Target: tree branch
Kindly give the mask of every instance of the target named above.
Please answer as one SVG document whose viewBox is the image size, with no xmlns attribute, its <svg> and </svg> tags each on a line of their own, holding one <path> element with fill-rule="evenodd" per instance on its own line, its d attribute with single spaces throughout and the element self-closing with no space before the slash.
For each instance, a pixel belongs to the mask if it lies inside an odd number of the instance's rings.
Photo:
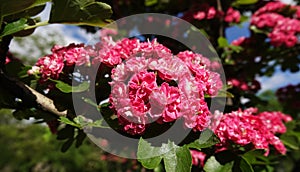
<svg viewBox="0 0 300 172">
<path fill-rule="evenodd" d="M 8 76 L 0 69 L 1 70 L 0 77 L 0 83 L 4 85 L 1 85 L 14 96 L 22 100 L 22 105 L 24 105 L 24 107 L 33 107 L 47 111 L 58 116 L 67 116 L 67 110 L 63 111 L 59 111 L 55 106 L 53 100 L 49 98 L 38 92 L 22 82 L 14 78 Z"/>
</svg>

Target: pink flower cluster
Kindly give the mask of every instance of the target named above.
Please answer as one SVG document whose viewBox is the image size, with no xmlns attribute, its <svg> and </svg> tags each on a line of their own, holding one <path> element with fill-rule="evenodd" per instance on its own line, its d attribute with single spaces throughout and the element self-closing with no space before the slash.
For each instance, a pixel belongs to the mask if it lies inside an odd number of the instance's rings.
<svg viewBox="0 0 300 172">
<path fill-rule="evenodd" d="M 140 43 L 139 40 L 135 39 L 127 39 L 129 38 L 122 39 L 116 42 L 115 42 L 110 38 L 112 37 L 104 37 L 106 38 L 102 39 L 103 43 L 98 46 L 99 50 L 97 53 L 96 58 L 94 58 L 92 62 L 93 64 L 98 63 L 100 62 L 112 67 L 119 64 L 124 60 L 128 59 L 130 57 L 134 54 L 136 54 L 142 51 L 146 52 L 146 51 L 150 52 L 153 50 L 160 52 L 170 52 L 170 50 L 160 44 L 158 44 L 155 40 L 151 43 Z"/>
<path fill-rule="evenodd" d="M 237 88 L 242 91 L 251 91 L 256 92 L 261 89 L 261 85 L 260 84 L 257 80 L 253 79 L 253 80 L 248 82 L 243 80 L 244 79 L 232 78 L 230 79 L 228 79 L 227 83 L 232 86 Z"/>
<path fill-rule="evenodd" d="M 228 8 L 228 9 L 224 15 L 224 13 L 223 11 L 219 11 L 213 6 L 209 6 L 209 4 L 202 4 L 198 6 L 200 7 L 196 7 L 197 11 L 196 9 L 194 13 L 193 11 L 193 18 L 197 20 L 202 20 L 206 19 L 209 20 L 211 19 L 223 17 L 225 22 L 232 23 L 236 23 L 240 22 L 240 20 L 241 16 L 239 11 L 232 8 L 233 7 Z"/>
<path fill-rule="evenodd" d="M 77 65 L 89 64 L 89 60 L 90 58 L 88 53 L 85 49 L 83 44 L 71 44 L 65 47 L 56 45 L 51 49 L 52 53 L 43 57 L 39 58 L 35 65 L 32 69 L 28 71 L 29 74 L 38 73 L 42 74 L 41 75 L 41 81 L 45 81 L 50 78 L 54 79 L 58 79 L 60 74 L 65 66 L 72 66 L 76 64 Z M 36 72 L 36 70 L 37 69 L 40 71 Z"/>
<path fill-rule="evenodd" d="M 215 18 L 217 14 L 217 9 L 216 11 L 215 7 L 211 6 L 208 6 L 208 4 L 204 4 L 206 5 L 201 6 L 200 10 L 198 11 L 193 15 L 194 19 L 201 20 L 206 19 L 210 20 L 208 19 L 212 19 Z"/>
<path fill-rule="evenodd" d="M 298 43 L 298 39 L 296 35 L 300 33 L 300 23 L 298 14 L 299 14 L 300 9 L 298 6 L 294 6 L 288 5 L 278 1 L 274 2 L 270 2 L 255 12 L 251 20 L 251 25 L 253 25 L 260 29 L 265 29 L 269 32 L 268 36 L 270 39 L 270 43 L 275 46 L 278 47 L 283 45 L 287 47 L 291 47 Z M 283 12 L 287 10 L 291 11 L 295 14 L 288 16 Z"/>
<path fill-rule="evenodd" d="M 112 107 L 116 112 L 119 122 L 127 133 L 134 135 L 145 133 L 146 126 L 152 122 L 163 123 L 173 122 L 179 118 L 183 118 L 185 123 L 185 127 L 200 131 L 204 129 L 208 126 L 210 119 L 210 113 L 207 105 L 203 98 L 205 94 L 213 96 L 217 95 L 218 90 L 222 88 L 222 83 L 219 74 L 213 72 L 209 69 L 210 65 L 210 61 L 206 58 L 199 54 L 195 54 L 189 51 L 181 52 L 175 57 L 170 50 L 155 41 L 141 43 L 134 41 L 136 44 L 129 49 L 125 46 L 129 55 L 126 60 L 116 66 L 112 71 L 112 83 L 111 81 L 112 90 L 110 100 Z M 114 52 L 114 46 L 110 48 Z"/>
<path fill-rule="evenodd" d="M 239 23 L 241 18 L 240 12 L 239 11 L 234 9 L 231 7 L 227 10 L 224 20 L 229 23 Z"/>
<path fill-rule="evenodd" d="M 279 153 L 284 154 L 286 153 L 286 148 L 280 140 L 275 134 L 281 134 L 286 132 L 286 128 L 283 122 L 287 122 L 292 120 L 291 117 L 280 112 L 267 112 L 257 113 L 257 108 L 249 108 L 244 111 L 240 110 L 225 114 L 216 114 L 216 116 L 221 116 L 218 121 L 213 122 L 212 128 L 217 136 L 219 137 L 221 142 L 217 145 L 226 150 L 228 144 L 233 143 L 243 146 L 247 145 L 252 144 L 254 149 L 266 149 L 265 155 L 268 156 L 270 150 L 269 145 L 272 145 Z"/>
</svg>

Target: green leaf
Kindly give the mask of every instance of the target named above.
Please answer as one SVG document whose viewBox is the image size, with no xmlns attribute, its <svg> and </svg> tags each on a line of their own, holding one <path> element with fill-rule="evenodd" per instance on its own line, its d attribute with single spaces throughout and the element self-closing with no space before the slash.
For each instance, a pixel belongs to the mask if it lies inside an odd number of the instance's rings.
<svg viewBox="0 0 300 172">
<path fill-rule="evenodd" d="M 74 141 L 74 138 L 70 138 L 62 145 L 61 150 L 62 152 L 66 152 L 71 146 Z"/>
<path fill-rule="evenodd" d="M 285 145 L 292 149 L 297 150 L 299 150 L 299 143 L 297 137 L 293 135 L 284 134 L 280 136 L 280 139 L 284 144 Z"/>
<path fill-rule="evenodd" d="M 103 106 L 98 106 L 97 103 L 92 100 L 88 98 L 82 97 L 82 99 L 85 103 L 89 104 L 97 109 L 98 112 L 100 112 L 100 108 Z"/>
<path fill-rule="evenodd" d="M 78 92 L 82 92 L 88 90 L 90 85 L 89 82 L 85 81 L 80 84 L 77 86 L 73 86 L 73 87 L 68 84 L 58 80 L 51 80 L 55 82 L 56 82 L 56 87 L 61 91 L 64 93 Z"/>
<path fill-rule="evenodd" d="M 32 69 L 32 66 L 23 66 L 23 68 L 22 66 L 17 74 L 17 77 L 22 78 L 27 77 L 28 76 L 27 71 L 28 73 L 28 70 Z"/>
<path fill-rule="evenodd" d="M 264 158 L 264 156 L 265 150 L 261 149 L 257 149 L 253 150 L 246 152 L 243 156 L 244 159 L 251 164 L 253 164 L 257 162 L 257 159 L 255 158 L 260 158 L 260 157 Z"/>
<path fill-rule="evenodd" d="M 254 171 L 251 165 L 245 158 L 241 157 L 240 161 L 240 165 L 239 166 L 241 171 L 244 172 L 254 172 Z"/>
<path fill-rule="evenodd" d="M 192 160 L 190 152 L 187 146 L 180 147 L 175 145 L 173 142 L 169 142 L 168 147 L 172 149 L 163 156 L 164 163 L 166 171 L 167 172 L 190 172 L 192 165 Z"/>
<path fill-rule="evenodd" d="M 18 77 L 18 73 L 21 72 L 24 66 L 20 61 L 19 61 L 16 60 L 12 61 L 9 63 L 5 65 L 6 71 L 8 75 L 14 77 Z"/>
<path fill-rule="evenodd" d="M 251 27 L 250 25 L 250 30 L 251 30 L 255 33 L 266 34 L 267 36 L 268 32 L 257 28 L 256 26 L 252 25 Z"/>
<path fill-rule="evenodd" d="M 158 3 L 158 0 L 145 0 L 145 4 L 144 2 L 145 6 L 150 6 L 154 5 Z"/>
<path fill-rule="evenodd" d="M 66 125 L 65 128 L 60 129 L 57 133 L 57 140 L 64 140 L 69 138 L 73 138 L 75 132 L 74 131 L 74 127 L 70 126 L 71 125 Z"/>
<path fill-rule="evenodd" d="M 223 48 L 228 46 L 229 44 L 226 38 L 222 37 L 219 37 L 218 40 L 218 44 L 220 48 Z"/>
<path fill-rule="evenodd" d="M 63 117 L 61 116 L 59 120 L 59 121 L 72 126 L 80 128 L 81 126 L 78 124 L 72 121 L 65 117 Z"/>
<path fill-rule="evenodd" d="M 232 170 L 232 166 L 233 168 L 234 161 L 229 162 L 224 165 L 222 165 L 218 162 L 214 156 L 211 156 L 207 161 L 204 166 L 204 171 L 209 172 L 231 172 Z"/>
<path fill-rule="evenodd" d="M 35 6 L 31 8 L 26 9 L 26 10 L 21 11 L 17 13 L 12 14 L 4 17 L 4 21 L 8 22 L 8 23 L 18 20 L 20 18 L 26 18 L 37 15 L 38 14 L 44 10 L 46 5 L 44 3 L 43 5 Z"/>
<path fill-rule="evenodd" d="M 80 130 L 79 129 L 78 134 L 76 137 L 76 144 L 75 145 L 77 148 L 82 145 L 83 142 L 86 137 L 86 134 L 82 131 L 84 130 Z"/>
<path fill-rule="evenodd" d="M 140 138 L 138 145 L 137 157 L 139 162 L 146 168 L 149 169 L 153 169 L 158 166 L 162 159 L 161 150 L 159 147 L 152 147 L 151 144 L 144 140 L 145 139 Z"/>
<path fill-rule="evenodd" d="M 24 30 L 28 25 L 27 23 L 27 19 L 23 18 L 19 19 L 19 20 L 12 23 L 7 24 L 4 28 L 2 32 L 1 34 L 0 32 L 0 38 L 4 37 L 5 36 L 10 35 L 17 32 Z"/>
<path fill-rule="evenodd" d="M 218 143 L 219 143 L 219 141 L 217 137 L 216 137 L 212 131 L 207 129 L 208 130 L 204 130 L 201 134 L 199 138 L 200 139 L 198 139 L 191 143 L 187 145 L 190 148 L 194 148 L 200 150 L 203 148 L 207 148 L 212 146 Z"/>
<path fill-rule="evenodd" d="M 0 0 L 0 13 L 3 17 L 4 16 L 11 14 L 16 13 L 25 9 L 29 7 L 34 4 L 35 0 Z"/>
<path fill-rule="evenodd" d="M 187 146 L 180 147 L 169 141 L 168 144 L 164 144 L 163 143 L 161 147 L 155 147 L 151 146 L 151 144 L 141 138 L 140 138 L 137 155 L 138 159 L 138 160 L 145 168 L 152 169 L 156 168 L 160 163 L 163 158 L 166 172 L 187 172 L 191 170 L 192 163 L 192 159 L 190 153 L 190 152 Z"/>
<path fill-rule="evenodd" d="M 258 2 L 258 0 L 236 0 L 234 3 L 234 5 L 249 5 L 254 4 Z"/>
<path fill-rule="evenodd" d="M 51 11 L 49 23 L 65 23 L 69 24 L 86 25 L 97 26 L 102 27 L 108 24 L 110 21 L 108 20 L 112 14 L 112 10 L 110 6 L 104 3 L 99 2 L 95 2 L 94 0 L 53 0 L 53 5 Z"/>
</svg>

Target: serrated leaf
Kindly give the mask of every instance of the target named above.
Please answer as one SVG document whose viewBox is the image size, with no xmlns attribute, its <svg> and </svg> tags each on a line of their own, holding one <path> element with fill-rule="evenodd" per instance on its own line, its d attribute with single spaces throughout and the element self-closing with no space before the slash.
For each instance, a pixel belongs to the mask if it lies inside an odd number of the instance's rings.
<svg viewBox="0 0 300 172">
<path fill-rule="evenodd" d="M 17 21 L 10 23 L 5 26 L 3 31 L 2 32 L 1 34 L 0 32 L 0 38 L 4 37 L 5 36 L 10 35 L 17 32 L 24 30 L 28 25 L 27 23 L 27 19 L 23 18 L 22 18 Z"/>
<path fill-rule="evenodd" d="M 78 92 L 82 92 L 88 90 L 90 85 L 89 82 L 85 81 L 83 82 L 77 86 L 72 86 L 68 84 L 58 80 L 51 80 L 55 82 L 56 82 L 56 87 L 61 91 L 65 93 Z"/>
<path fill-rule="evenodd" d="M 186 146 L 181 147 L 176 145 L 172 142 L 169 141 L 168 144 L 164 144 L 160 147 L 155 147 L 151 146 L 151 144 L 141 138 L 139 142 L 137 155 L 139 163 L 140 162 L 145 167 L 149 169 L 153 169 L 157 167 L 163 158 L 166 172 L 183 172 L 187 171 L 187 172 L 191 170 L 192 163 L 192 159 L 188 147 Z"/>
<path fill-rule="evenodd" d="M 112 10 L 110 6 L 108 4 L 100 2 L 96 2 L 93 0 L 78 0 L 74 1 L 70 0 L 53 0 L 53 5 L 51 11 L 49 23 L 65 23 L 69 24 L 86 25 L 97 26 L 102 27 L 106 25 L 111 21 L 109 20 L 108 20 L 112 14 Z"/>
<path fill-rule="evenodd" d="M 166 172 L 188 172 L 191 170 L 192 164 L 192 160 L 190 152 L 187 146 L 185 146 L 181 147 L 177 146 L 172 142 L 171 144 L 167 144 L 172 148 L 170 151 L 163 155 L 163 158 Z"/>
<path fill-rule="evenodd" d="M 216 137 L 212 131 L 207 129 L 208 130 L 204 130 L 201 134 L 199 138 L 200 139 L 198 139 L 191 143 L 187 145 L 190 148 L 194 148 L 200 150 L 203 148 L 211 147 L 212 146 L 218 143 L 219 143 L 219 141 L 217 137 Z"/>
<path fill-rule="evenodd" d="M 204 166 L 204 171 L 209 172 L 231 172 L 232 170 L 232 166 L 233 168 L 234 161 L 229 162 L 224 165 L 222 165 L 218 162 L 214 156 L 211 156 L 207 161 Z"/>
<path fill-rule="evenodd" d="M 244 172 L 254 172 L 254 171 L 251 165 L 245 158 L 241 157 L 239 166 L 241 171 Z"/>
<path fill-rule="evenodd" d="M 137 157 L 139 162 L 146 168 L 149 169 L 153 169 L 158 166 L 162 159 L 162 154 L 160 151 L 162 150 L 158 147 L 155 147 L 151 146 L 151 144 L 144 140 L 145 139 L 140 138 L 138 145 Z"/>
</svg>

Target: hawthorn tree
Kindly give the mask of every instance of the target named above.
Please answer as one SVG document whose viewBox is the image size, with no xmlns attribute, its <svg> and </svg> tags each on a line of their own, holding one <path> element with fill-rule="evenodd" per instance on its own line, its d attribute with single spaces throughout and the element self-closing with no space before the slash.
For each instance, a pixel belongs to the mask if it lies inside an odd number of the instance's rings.
<svg viewBox="0 0 300 172">
<path fill-rule="evenodd" d="M 298 152 L 300 140 L 299 123 L 299 101 L 296 97 L 299 93 L 299 85 L 291 85 L 277 90 L 276 95 L 283 106 L 283 112 L 275 111 L 260 111 L 257 107 L 267 106 L 268 102 L 258 97 L 257 93 L 260 89 L 259 76 L 274 76 L 276 66 L 283 71 L 299 72 L 299 60 L 300 6 L 287 4 L 277 1 L 243 0 L 216 0 L 212 1 L 200 0 L 183 1 L 179 0 L 161 0 L 127 1 L 117 0 L 100 2 L 92 0 L 31 0 L 27 1 L 15 0 L 8 1 L 0 0 L 1 29 L 0 36 L 0 70 L 1 90 L 0 108 L 13 109 L 13 115 L 18 119 L 27 119 L 33 117 L 41 122 L 46 122 L 53 133 L 57 134 L 57 140 L 65 140 L 61 150 L 65 151 L 74 143 L 78 148 L 87 135 L 96 130 L 99 135 L 94 135 L 89 138 L 105 147 L 114 147 L 112 130 L 126 137 L 138 140 L 137 152 L 133 155 L 145 168 L 169 171 L 189 171 L 193 170 L 216 171 L 265 171 L 288 170 L 297 170 Z M 142 13 L 166 14 L 180 18 L 194 25 L 184 38 L 196 33 L 205 35 L 215 49 L 220 59 L 208 58 L 205 54 L 162 35 L 148 34 L 126 38 L 118 37 L 117 31 L 110 27 L 100 31 L 99 42 L 93 45 L 73 44 L 65 46 L 54 44 L 50 54 L 39 58 L 34 66 L 26 66 L 9 52 L 10 41 L 15 37 L 31 35 L 35 28 L 55 23 L 79 25 L 88 31 L 95 32 L 112 22 L 127 16 Z M 177 143 L 173 137 L 154 142 L 147 141 L 168 131 L 178 120 L 183 131 L 188 130 L 187 136 Z M 239 38 L 229 43 L 225 32 L 229 27 L 249 23 L 249 36 Z M 160 23 L 176 32 L 176 22 L 147 16 L 147 27 Z M 44 10 L 45 2 L 51 2 L 51 13 L 48 21 L 39 21 L 35 16 Z M 211 101 L 219 98 L 227 100 L 223 111 L 211 111 Z M 133 23 L 129 30 L 141 30 L 141 26 Z M 74 103 L 74 98 L 80 98 L 80 108 Z M 100 118 L 94 118 L 96 113 L 102 113 Z M 96 99 L 90 99 L 87 95 L 93 95 Z M 211 49 L 206 44 L 204 49 Z M 106 138 L 97 140 L 100 136 Z"/>
</svg>

